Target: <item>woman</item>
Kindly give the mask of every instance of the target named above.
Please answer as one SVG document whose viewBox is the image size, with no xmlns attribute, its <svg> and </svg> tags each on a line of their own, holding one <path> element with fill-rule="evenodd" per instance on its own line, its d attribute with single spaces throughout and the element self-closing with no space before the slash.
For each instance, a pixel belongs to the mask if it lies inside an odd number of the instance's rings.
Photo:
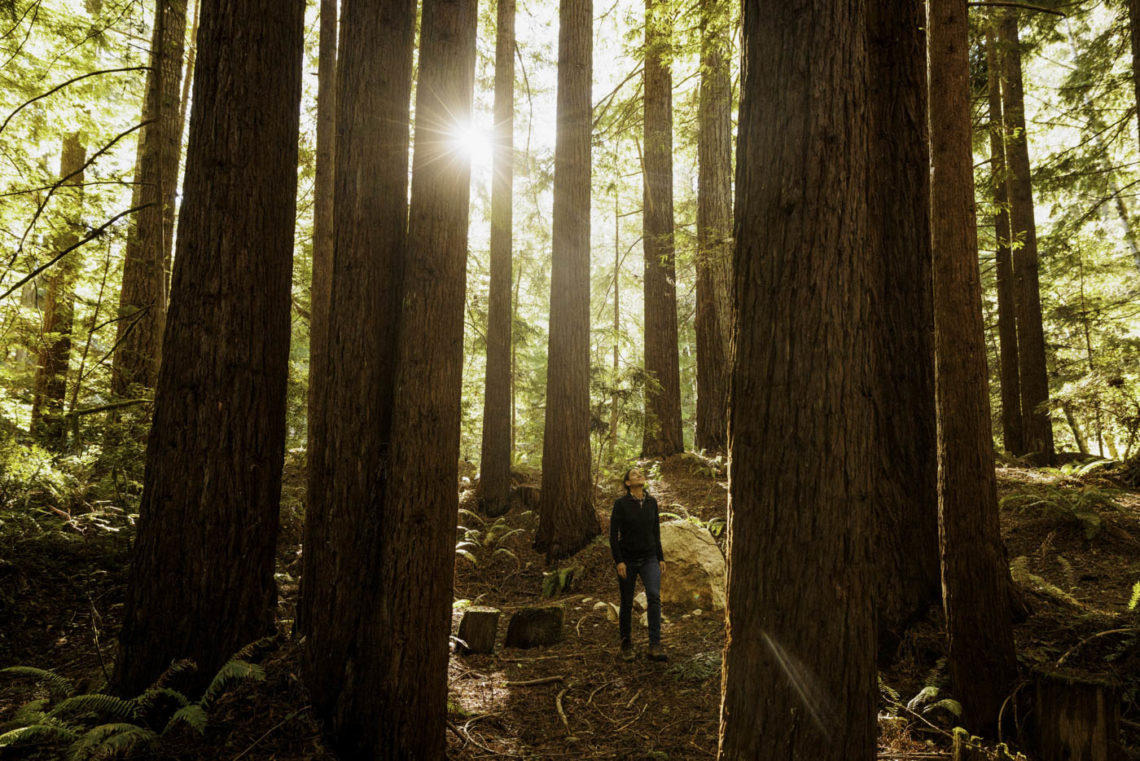
<svg viewBox="0 0 1140 761">
<path fill-rule="evenodd" d="M 623 481 L 626 494 L 614 502 L 610 525 L 610 546 L 618 577 L 621 600 L 619 618 L 622 659 L 630 662 L 635 658 L 631 640 L 631 619 L 636 580 L 640 576 L 646 593 L 648 612 L 649 646 L 648 656 L 651 661 L 666 661 L 667 657 L 661 645 L 661 611 L 660 584 L 665 565 L 660 539 L 658 508 L 657 500 L 645 492 L 646 479 L 641 470 L 634 468 L 626 472 Z"/>
</svg>

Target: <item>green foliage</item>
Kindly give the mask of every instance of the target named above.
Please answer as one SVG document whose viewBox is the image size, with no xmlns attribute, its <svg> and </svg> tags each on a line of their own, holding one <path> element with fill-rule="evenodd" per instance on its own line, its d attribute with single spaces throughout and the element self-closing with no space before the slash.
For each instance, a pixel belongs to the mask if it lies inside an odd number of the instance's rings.
<svg viewBox="0 0 1140 761">
<path fill-rule="evenodd" d="M 543 580 L 541 593 L 543 598 L 552 598 L 560 594 L 568 593 L 572 590 L 575 577 L 581 575 L 582 570 L 580 566 L 572 565 L 543 573 Z"/>
<path fill-rule="evenodd" d="M 1140 605 L 1140 582 L 1137 582 L 1133 587 L 1131 596 L 1127 608 L 1128 610 L 1133 611 L 1137 609 L 1138 605 Z"/>
<path fill-rule="evenodd" d="M 455 547 L 456 556 L 476 565 L 486 562 L 495 557 L 501 556 L 509 558 L 521 567 L 521 561 L 516 553 L 509 548 L 501 545 L 507 540 L 523 533 L 524 529 L 510 526 L 505 515 L 501 516 L 488 526 L 486 519 L 467 509 L 460 508 L 458 517 L 470 524 L 475 523 L 484 528 L 472 528 L 462 525 L 457 526 L 458 538 Z"/>
<path fill-rule="evenodd" d="M 209 711 L 219 698 L 239 682 L 265 680 L 263 667 L 235 656 L 220 668 L 198 701 L 192 702 L 185 694 L 165 685 L 173 677 L 194 670 L 190 661 L 177 661 L 151 687 L 130 700 L 100 693 L 71 695 L 75 688 L 71 681 L 49 670 L 21 666 L 0 670 L 0 675 L 34 679 L 49 690 L 50 697 L 30 700 L 19 708 L 8 723 L 0 726 L 0 748 L 32 745 L 66 748 L 67 758 L 74 760 L 129 758 L 138 751 L 158 748 L 164 738 L 183 724 L 199 734 L 205 734 L 209 721 Z M 271 639 L 267 637 L 240 650 L 239 655 L 248 655 Z"/>
<path fill-rule="evenodd" d="M 1103 519 L 1099 512 L 1118 510 L 1112 491 L 1091 486 L 1077 488 L 1048 485 L 1042 485 L 1027 491 L 1007 495 L 1000 500 L 1001 509 L 1031 514 L 1081 526 L 1087 539 L 1093 539 L 1103 529 Z"/>
</svg>

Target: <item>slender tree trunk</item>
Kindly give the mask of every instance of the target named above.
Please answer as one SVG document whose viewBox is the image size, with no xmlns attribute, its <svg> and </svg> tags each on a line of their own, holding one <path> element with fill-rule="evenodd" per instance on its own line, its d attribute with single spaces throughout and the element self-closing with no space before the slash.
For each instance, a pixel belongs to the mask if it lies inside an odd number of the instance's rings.
<svg viewBox="0 0 1140 761">
<path fill-rule="evenodd" d="M 875 387 L 872 328 L 877 257 L 870 244 L 867 198 L 868 116 L 866 22 L 863 3 L 817 0 L 794 7 L 748 0 L 744 3 L 744 72 L 738 143 L 735 240 L 736 352 L 731 389 L 728 636 L 722 688 L 720 759 L 798 759 L 858 761 L 875 758 L 875 633 L 873 610 L 872 528 L 875 422 L 869 390 Z"/>
<path fill-rule="evenodd" d="M 1071 405 L 1064 402 L 1061 406 L 1066 421 L 1069 426 L 1081 455 L 1089 455 L 1089 448 L 1087 440 L 1076 418 Z"/>
<path fill-rule="evenodd" d="M 470 159 L 451 139 L 456 127 L 469 122 L 473 97 L 477 0 L 425 0 L 422 12 L 419 75 L 417 84 L 415 146 L 399 337 L 385 514 L 385 534 L 379 549 L 381 585 L 370 602 L 374 638 L 358 643 L 364 647 L 356 677 L 373 697 L 369 717 L 378 731 L 371 758 L 415 760 L 445 757 L 448 643 L 450 631 L 460 432 L 460 411 L 470 174 Z"/>
<path fill-rule="evenodd" d="M 39 352 L 33 387 L 34 391 L 30 433 L 51 449 L 60 450 L 66 446 L 67 426 L 63 416 L 66 397 L 67 373 L 71 354 L 76 282 L 81 261 L 74 254 L 66 257 L 49 273 L 43 311 L 42 342 Z M 65 212 L 64 232 L 55 241 L 60 251 L 76 244 L 83 228 L 81 222 L 84 176 L 82 170 L 86 162 L 86 150 L 81 134 L 77 132 L 64 137 L 61 156 L 60 177 L 66 178 L 74 174 L 63 186 L 66 191 L 59 194 L 60 200 L 71 205 Z"/>
<path fill-rule="evenodd" d="M 645 360 L 646 373 L 656 382 L 645 386 L 646 416 L 642 448 L 642 457 L 664 457 L 684 450 L 681 415 L 674 254 L 671 58 L 672 17 L 668 0 L 646 0 L 645 11 L 644 136 L 645 152 L 643 181 Z"/>
<path fill-rule="evenodd" d="M 732 242 L 731 161 L 732 146 L 730 57 L 732 47 L 729 4 L 723 0 L 701 0 L 701 77 L 698 120 L 698 183 L 696 287 L 697 395 L 695 446 L 699 449 L 724 451 L 727 441 L 727 422 L 732 320 L 731 275 Z"/>
<path fill-rule="evenodd" d="M 558 70 L 551 285 L 547 387 L 539 523 L 534 544 L 536 550 L 546 554 L 548 561 L 574 554 L 601 531 L 593 504 L 590 474 L 589 322 L 592 42 L 592 0 L 560 0 Z"/>
<path fill-rule="evenodd" d="M 510 509 L 511 418 L 510 414 L 512 256 L 513 188 L 514 38 L 515 0 L 498 0 L 494 110 L 495 120 L 495 149 L 492 186 L 491 269 L 487 337 L 487 356 L 482 451 L 480 471 L 480 499 L 483 511 L 490 516 L 502 515 Z"/>
<path fill-rule="evenodd" d="M 1019 456 L 1026 453 L 1021 405 L 1021 398 L 1014 275 L 1012 263 L 1010 219 L 1009 215 L 1008 172 L 1006 167 L 1005 128 L 1002 104 L 1002 75 L 1001 54 L 996 36 L 991 27 L 987 26 L 985 43 L 986 51 L 990 130 L 992 191 L 995 210 L 994 219 L 996 246 L 996 278 L 1003 434 L 1006 451 Z"/>
<path fill-rule="evenodd" d="M 1007 137 L 1006 146 L 1009 176 L 1008 187 L 1011 211 L 1011 222 L 1017 317 L 1019 372 L 1025 450 L 1041 464 L 1051 463 L 1054 453 L 1052 426 L 1048 409 L 1049 393 L 1038 275 L 1038 252 L 1024 110 L 1021 63 L 1016 11 L 1008 11 L 999 28 L 1003 57 L 1003 111 Z"/>
<path fill-rule="evenodd" d="M 383 543 L 404 540 L 388 531 L 385 493 L 390 451 L 398 334 L 407 226 L 409 115 L 416 6 L 413 0 L 343 0 L 341 5 L 336 106 L 334 236 L 327 355 L 319 385 L 326 395 L 325 445 L 317 447 L 309 463 L 309 492 L 305 532 L 305 560 L 299 617 L 304 623 L 303 675 L 316 712 L 335 736 L 340 754 L 367 756 L 381 735 L 378 684 L 358 676 L 375 667 L 373 648 L 392 633 L 385 631 L 380 606 L 372 603 L 389 590 L 381 575 Z"/>
<path fill-rule="evenodd" d="M 881 560 L 876 596 L 881 656 L 891 656 L 904 630 L 940 599 L 936 435 L 929 201 L 929 164 L 924 3 L 920 0 L 904 0 L 891 6 L 876 4 L 868 6 L 869 103 L 871 113 L 869 203 L 871 249 L 881 253 L 876 261 L 879 310 L 875 310 L 878 378 L 876 386 L 885 396 L 877 407 L 879 447 L 875 485 L 881 541 L 878 556 Z"/>
<path fill-rule="evenodd" d="M 1133 71 L 1133 80 L 1135 100 L 1134 102 L 1137 106 L 1137 117 L 1140 121 L 1140 0 L 1127 0 Z M 1140 137 L 1140 130 L 1137 135 Z"/>
<path fill-rule="evenodd" d="M 934 303 L 938 431 L 938 471 L 941 567 L 952 681 L 965 711 L 965 726 L 978 733 L 992 729 L 1017 674 L 1010 618 L 1009 576 L 999 530 L 977 252 L 970 125 L 967 7 L 956 0 L 931 0 L 928 14 Z"/>
<path fill-rule="evenodd" d="M 619 360 L 620 316 L 620 269 L 621 265 L 620 242 L 620 213 L 616 179 L 614 185 L 614 256 L 613 289 L 614 297 L 612 338 L 613 342 L 612 353 L 612 386 L 609 427 L 607 438 L 611 461 L 615 456 L 618 436 L 619 402 L 617 383 L 620 369 Z"/>
<path fill-rule="evenodd" d="M 307 450 L 310 467 L 319 467 L 325 456 L 326 437 L 324 432 L 328 348 L 329 315 L 335 238 L 334 234 L 335 150 L 336 112 L 337 0 L 321 0 L 318 64 L 316 159 L 310 312 L 309 381 L 307 412 Z M 306 625 L 302 620 L 298 625 L 303 632 Z M 307 612 L 302 605 L 298 613 Z"/>
<path fill-rule="evenodd" d="M 181 225 L 161 370 L 158 378 L 139 522 L 113 682 L 120 693 L 138 695 L 176 658 L 194 659 L 205 680 L 240 647 L 272 631 L 277 594 L 273 575 L 285 433 L 285 400 L 290 332 L 290 300 L 304 11 L 303 0 L 252 0 L 242 3 L 203 0 L 201 25 L 202 45 L 195 87 Z"/>
<path fill-rule="evenodd" d="M 158 374 L 166 315 L 166 261 L 172 246 L 174 229 L 174 208 L 181 148 L 180 90 L 187 17 L 186 0 L 157 0 L 143 119 L 149 122 L 142 130 L 136 179 L 141 204 L 149 204 L 136 215 L 134 228 L 127 242 L 116 340 L 118 347 L 113 362 L 112 391 L 121 396 L 129 395 L 132 384 L 153 389 Z"/>
</svg>

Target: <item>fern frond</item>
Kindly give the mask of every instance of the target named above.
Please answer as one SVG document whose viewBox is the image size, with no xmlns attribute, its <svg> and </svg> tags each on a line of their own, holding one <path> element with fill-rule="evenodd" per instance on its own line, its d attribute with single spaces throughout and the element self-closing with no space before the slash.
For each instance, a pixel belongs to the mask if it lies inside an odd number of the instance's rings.
<svg viewBox="0 0 1140 761">
<path fill-rule="evenodd" d="M 181 708 L 173 714 L 161 734 L 167 734 L 180 723 L 184 723 L 203 736 L 208 725 L 208 716 L 204 708 L 198 704 L 191 704 Z"/>
<path fill-rule="evenodd" d="M 474 565 L 478 565 L 476 558 L 471 552 L 465 549 L 456 549 L 456 555 L 463 557 L 470 561 Z"/>
<path fill-rule="evenodd" d="M 221 696 L 229 686 L 235 682 L 246 680 L 263 681 L 265 677 L 264 669 L 260 666 L 234 657 L 222 666 L 212 680 L 199 703 L 203 708 L 208 708 L 214 700 Z"/>
<path fill-rule="evenodd" d="M 137 716 L 137 708 L 133 701 L 124 700 L 114 696 L 101 694 L 85 694 L 66 699 L 52 709 L 48 715 L 54 717 L 92 713 L 105 717 L 127 722 L 135 720 Z"/>
<path fill-rule="evenodd" d="M 52 724 L 45 724 L 41 723 L 19 728 L 0 735 L 0 748 L 22 745 L 68 743 L 74 742 L 78 737 L 77 733 L 68 728 Z"/>
<path fill-rule="evenodd" d="M 153 745 L 157 739 L 157 734 L 150 730 L 131 723 L 112 723 L 97 726 L 88 731 L 72 745 L 69 757 L 71 761 L 86 761 L 90 759 L 107 759 L 123 757 L 141 745 Z"/>
<path fill-rule="evenodd" d="M 260 651 L 266 651 L 274 649 L 278 646 L 279 642 L 277 635 L 269 635 L 254 641 L 244 646 L 233 655 L 234 659 L 248 660 Z"/>
<path fill-rule="evenodd" d="M 187 659 L 183 659 L 172 662 L 170 666 L 155 680 L 152 687 L 164 687 L 177 676 L 197 671 L 197 665 L 194 661 Z"/>
<path fill-rule="evenodd" d="M 190 700 L 182 693 L 171 688 L 165 687 L 153 687 L 148 689 L 131 700 L 137 711 L 143 712 L 148 711 L 152 708 L 160 697 L 168 697 L 183 707 L 190 704 Z"/>
<path fill-rule="evenodd" d="M 485 526 L 486 522 L 484 518 L 476 513 L 471 511 L 464 508 L 459 508 L 457 513 L 461 516 L 467 516 L 474 519 L 481 525 Z"/>
<path fill-rule="evenodd" d="M 16 666 L 0 669 L 0 674 L 16 677 L 32 678 L 46 685 L 53 696 L 61 696 L 71 694 L 74 690 L 74 685 L 69 679 L 49 670 L 24 666 Z"/>
<path fill-rule="evenodd" d="M 46 715 L 46 710 L 50 701 L 47 699 L 36 699 L 28 702 L 21 706 L 13 715 L 10 723 L 14 727 L 40 723 Z"/>
</svg>

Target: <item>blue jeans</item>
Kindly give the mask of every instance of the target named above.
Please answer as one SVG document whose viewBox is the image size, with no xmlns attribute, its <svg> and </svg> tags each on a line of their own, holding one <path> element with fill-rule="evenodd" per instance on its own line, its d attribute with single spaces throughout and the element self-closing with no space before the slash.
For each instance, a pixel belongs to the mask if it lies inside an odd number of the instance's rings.
<svg viewBox="0 0 1140 761">
<path fill-rule="evenodd" d="M 630 559 L 625 561 L 626 569 L 626 579 L 618 577 L 620 593 L 619 626 L 620 635 L 623 642 L 631 640 L 631 617 L 637 577 L 640 576 L 646 593 L 648 613 L 649 640 L 651 644 L 660 644 L 661 636 L 661 601 L 660 594 L 661 572 L 658 560 L 654 557 L 646 559 Z"/>
</svg>

